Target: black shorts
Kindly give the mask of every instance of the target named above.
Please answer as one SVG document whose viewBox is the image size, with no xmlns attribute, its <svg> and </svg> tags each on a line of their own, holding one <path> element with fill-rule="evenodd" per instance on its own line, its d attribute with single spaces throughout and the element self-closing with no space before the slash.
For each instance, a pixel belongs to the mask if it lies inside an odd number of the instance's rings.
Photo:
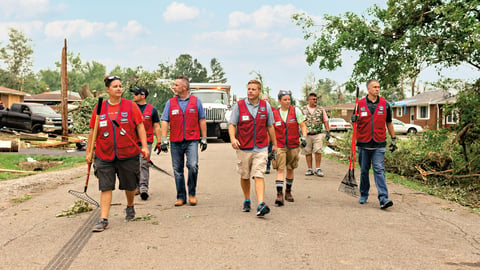
<svg viewBox="0 0 480 270">
<path fill-rule="evenodd" d="M 136 189 L 139 182 L 140 177 L 139 162 L 139 156 L 130 159 L 124 160 L 116 160 L 109 162 L 96 158 L 94 162 L 94 172 L 99 180 L 99 191 L 115 190 L 116 176 L 118 176 L 119 182 L 119 189 L 132 191 Z"/>
</svg>

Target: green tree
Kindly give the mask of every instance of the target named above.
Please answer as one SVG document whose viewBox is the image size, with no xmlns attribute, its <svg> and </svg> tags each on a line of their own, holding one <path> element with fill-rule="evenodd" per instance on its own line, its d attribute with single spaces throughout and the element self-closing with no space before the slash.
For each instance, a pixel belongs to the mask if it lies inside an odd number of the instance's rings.
<svg viewBox="0 0 480 270">
<path fill-rule="evenodd" d="M 316 31 L 317 27 L 311 18 L 303 14 L 296 14 L 292 17 L 296 23 L 304 29 L 305 39 L 313 39 L 313 43 L 306 48 L 307 63 L 312 64 L 318 60 L 320 69 L 334 70 L 342 65 L 342 53 L 346 50 L 354 51 L 359 53 L 359 57 L 354 66 L 351 78 L 347 84 L 349 90 L 354 91 L 356 82 L 374 78 L 379 79 L 385 88 L 400 91 L 399 86 L 402 76 L 414 80 L 424 67 L 435 65 L 442 67 L 455 66 L 466 63 L 480 69 L 480 43 L 479 39 L 480 31 L 479 0 L 456 0 L 452 1 L 440 0 L 429 1 L 417 0 L 389 0 L 385 10 L 375 5 L 369 9 L 370 20 L 352 13 L 346 13 L 340 16 L 324 15 L 325 24 Z"/>
<path fill-rule="evenodd" d="M 13 28 L 9 28 L 9 43 L 4 47 L 0 48 L 0 61 L 1 59 L 6 67 L 6 71 L 2 74 L 5 76 L 3 80 L 6 87 L 23 91 L 26 77 L 32 74 L 33 63 L 32 56 L 34 51 L 31 45 L 29 44 L 32 40 L 26 37 L 23 32 L 20 31 Z"/>
<path fill-rule="evenodd" d="M 214 83 L 226 83 L 227 81 L 227 79 L 225 77 L 225 73 L 220 63 L 216 58 L 212 58 L 210 62 L 210 68 L 212 73 L 210 77 L 209 78 L 209 82 Z"/>
<path fill-rule="evenodd" d="M 191 82 L 208 82 L 207 70 L 197 59 L 193 59 L 191 55 L 187 54 L 182 54 L 176 59 L 173 71 L 174 78 L 180 75 L 184 75 L 189 77 Z"/>
</svg>

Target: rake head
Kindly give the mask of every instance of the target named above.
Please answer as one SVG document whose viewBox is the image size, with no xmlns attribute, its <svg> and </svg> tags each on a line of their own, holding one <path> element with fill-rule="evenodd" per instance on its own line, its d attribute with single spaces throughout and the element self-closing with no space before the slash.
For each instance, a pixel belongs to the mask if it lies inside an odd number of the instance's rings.
<svg viewBox="0 0 480 270">
<path fill-rule="evenodd" d="M 84 192 L 74 191 L 75 190 L 70 190 L 67 192 L 71 194 L 74 196 L 91 204 L 97 207 L 100 207 L 99 203 Z"/>
<path fill-rule="evenodd" d="M 338 189 L 340 191 L 350 195 L 354 197 L 359 197 L 360 193 L 356 181 L 354 174 L 354 170 L 349 170 L 349 171 L 345 176 L 340 185 Z"/>
</svg>

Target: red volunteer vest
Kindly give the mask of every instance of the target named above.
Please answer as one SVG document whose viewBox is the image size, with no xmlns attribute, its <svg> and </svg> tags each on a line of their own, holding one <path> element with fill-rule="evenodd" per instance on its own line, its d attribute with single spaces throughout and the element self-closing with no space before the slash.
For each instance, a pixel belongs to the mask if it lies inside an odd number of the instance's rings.
<svg viewBox="0 0 480 270">
<path fill-rule="evenodd" d="M 118 122 L 121 128 L 125 129 L 127 134 L 121 135 L 120 132 L 120 128 L 115 127 L 108 115 L 108 111 L 106 102 L 102 103 L 101 113 L 96 117 L 99 117 L 99 123 L 98 132 L 96 140 L 95 156 L 105 161 L 111 161 L 115 159 L 127 159 L 138 155 L 140 151 L 138 149 L 130 140 L 127 136 L 131 136 L 135 142 L 138 140 L 136 130 L 136 126 L 133 120 L 132 111 L 133 101 L 121 98 L 119 109 L 115 120 Z"/>
<path fill-rule="evenodd" d="M 379 101 L 376 109 L 373 115 L 371 114 L 366 102 L 366 98 L 361 99 L 358 104 L 358 113 L 359 117 L 357 123 L 358 132 L 357 133 L 357 141 L 360 142 L 366 143 L 372 140 L 372 137 L 375 142 L 386 142 L 386 118 L 387 114 L 386 107 L 386 101 L 383 97 L 379 97 Z"/>
<path fill-rule="evenodd" d="M 179 105 L 178 101 L 178 97 L 170 98 L 170 110 L 169 114 L 170 124 L 170 142 L 181 142 L 185 139 L 186 140 L 200 140 L 200 133 L 199 120 L 197 106 L 197 97 L 190 95 L 188 104 L 186 108 L 185 112 L 183 112 Z"/>
<path fill-rule="evenodd" d="M 259 100 L 259 105 L 257 113 L 255 119 L 248 110 L 245 100 L 241 100 L 238 102 L 239 114 L 239 119 L 237 127 L 237 133 L 236 137 L 240 144 L 239 148 L 244 150 L 253 149 L 255 145 L 260 148 L 268 146 L 267 127 L 267 120 L 268 116 L 266 102 L 263 100 Z M 251 131 L 254 131 L 253 136 L 252 135 Z"/>
<path fill-rule="evenodd" d="M 149 143 L 153 143 L 154 132 L 153 127 L 152 116 L 153 106 L 150 104 L 146 104 L 146 106 L 143 112 L 144 124 L 145 129 L 146 133 L 147 141 Z M 139 141 L 138 141 L 139 143 L 141 142 Z"/>
<path fill-rule="evenodd" d="M 287 118 L 285 123 L 280 116 L 280 108 L 273 111 L 275 123 L 274 122 L 277 144 L 278 147 L 283 147 L 287 146 L 289 148 L 295 148 L 299 147 L 299 127 L 296 116 L 295 107 L 290 106 L 288 110 Z"/>
</svg>

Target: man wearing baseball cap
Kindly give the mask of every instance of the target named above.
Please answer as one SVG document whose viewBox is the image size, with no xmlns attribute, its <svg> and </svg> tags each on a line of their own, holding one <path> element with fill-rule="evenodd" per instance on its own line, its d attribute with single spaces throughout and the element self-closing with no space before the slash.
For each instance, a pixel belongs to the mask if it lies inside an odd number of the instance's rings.
<svg viewBox="0 0 480 270">
<path fill-rule="evenodd" d="M 146 99 L 149 93 L 147 89 L 143 87 L 137 87 L 130 91 L 133 92 L 133 100 L 138 106 L 143 114 L 144 122 L 147 138 L 149 153 L 151 152 L 155 134 L 157 141 L 158 149 L 160 149 L 161 135 L 160 121 L 157 109 L 152 105 L 146 103 Z M 143 156 L 140 160 L 140 174 L 139 189 L 140 195 L 142 200 L 147 200 L 149 196 L 148 192 L 149 184 L 149 171 L 148 160 Z"/>
</svg>

